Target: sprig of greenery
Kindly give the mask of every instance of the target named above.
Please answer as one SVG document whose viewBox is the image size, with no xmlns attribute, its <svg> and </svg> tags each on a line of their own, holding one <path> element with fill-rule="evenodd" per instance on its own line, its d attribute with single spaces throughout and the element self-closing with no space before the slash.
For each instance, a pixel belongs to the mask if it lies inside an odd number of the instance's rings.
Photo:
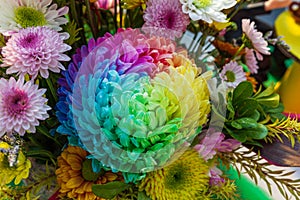
<svg viewBox="0 0 300 200">
<path fill-rule="evenodd" d="M 236 168 L 239 174 L 244 173 L 248 174 L 251 179 L 257 184 L 259 178 L 266 183 L 269 192 L 272 196 L 272 190 L 271 186 L 273 182 L 277 188 L 282 195 L 286 199 L 290 199 L 289 191 L 293 197 L 298 200 L 300 199 L 300 179 L 292 179 L 288 177 L 294 173 L 294 171 L 274 170 L 269 167 L 272 165 L 262 158 L 259 153 L 255 154 L 252 149 L 240 148 L 231 153 L 221 154 L 220 156 L 225 165 L 229 168 L 230 164 L 231 165 Z"/>
<path fill-rule="evenodd" d="M 78 28 L 77 30 L 77 26 L 74 20 L 73 21 L 69 23 L 64 27 L 64 31 L 68 32 L 70 36 L 65 42 L 70 45 L 72 45 L 76 42 L 80 40 L 79 34 L 82 29 L 83 28 Z"/>
<path fill-rule="evenodd" d="M 222 185 L 218 186 L 218 185 L 210 187 L 209 189 L 209 193 L 206 195 L 210 198 L 207 199 L 219 199 L 234 200 L 238 199 L 239 196 L 236 191 L 237 189 L 236 185 L 235 185 L 234 181 L 232 181 L 228 179 Z"/>
<path fill-rule="evenodd" d="M 294 119 L 288 117 L 285 119 L 279 120 L 277 119 L 274 123 L 265 125 L 268 129 L 268 135 L 264 141 L 273 143 L 272 142 L 277 139 L 281 142 L 283 143 L 283 141 L 282 137 L 286 137 L 291 143 L 291 146 L 294 147 L 296 140 L 295 142 L 295 137 L 299 143 L 300 141 L 300 124 L 296 118 Z"/>
</svg>

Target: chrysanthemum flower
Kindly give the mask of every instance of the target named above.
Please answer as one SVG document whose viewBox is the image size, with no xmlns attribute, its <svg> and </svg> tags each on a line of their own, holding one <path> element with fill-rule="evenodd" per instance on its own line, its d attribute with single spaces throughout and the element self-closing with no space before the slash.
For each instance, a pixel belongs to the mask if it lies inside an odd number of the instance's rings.
<svg viewBox="0 0 300 200">
<path fill-rule="evenodd" d="M 44 78 L 48 78 L 49 74 L 48 70 L 59 73 L 61 69 L 65 69 L 63 65 L 59 61 L 68 61 L 71 59 L 66 55 L 62 53 L 71 49 L 71 47 L 62 41 L 66 39 L 70 36 L 66 33 L 59 33 L 47 27 L 32 27 L 24 29 L 20 30 L 17 34 L 12 35 L 2 50 L 3 59 L 3 63 L 2 67 L 9 67 L 6 72 L 7 74 L 18 73 L 18 75 L 23 76 L 28 73 L 33 79 L 37 77 L 38 73 Z"/>
<path fill-rule="evenodd" d="M 24 135 L 26 131 L 33 133 L 35 133 L 36 129 L 35 127 L 39 125 L 39 120 L 45 120 L 48 116 L 47 111 L 51 109 L 47 104 L 46 106 L 47 99 L 43 97 L 46 90 L 44 89 L 38 89 L 38 85 L 35 85 L 31 82 L 27 82 L 24 84 L 22 79 L 17 81 L 12 77 L 8 80 L 1 78 L 0 81 L 0 89 L 1 87 L 0 96 L 0 136 L 4 135 L 5 133 L 9 134 L 15 132 L 22 136 Z"/>
<path fill-rule="evenodd" d="M 252 74 L 256 74 L 258 69 L 259 69 L 258 63 L 255 56 L 254 51 L 256 50 L 252 49 L 246 48 L 245 59 L 246 64 L 248 67 L 248 68 Z"/>
<path fill-rule="evenodd" d="M 263 58 L 261 54 L 268 55 L 270 55 L 270 52 L 268 46 L 268 42 L 263 38 L 263 34 L 256 29 L 255 26 L 255 22 L 251 22 L 250 24 L 250 19 L 243 19 L 242 22 L 242 29 L 244 33 L 243 40 L 243 41 L 246 46 L 247 47 L 252 48 L 255 50 L 258 60 L 262 60 Z"/>
<path fill-rule="evenodd" d="M 181 7 L 179 0 L 149 0 L 147 3 L 147 7 L 143 16 L 145 22 L 142 28 L 144 31 L 153 35 L 174 39 L 179 38 L 186 29 L 189 22 L 189 16 L 183 13 Z"/>
<path fill-rule="evenodd" d="M 202 20 L 212 24 L 213 21 L 222 22 L 226 22 L 227 20 L 226 21 L 227 16 L 222 12 L 220 12 L 224 9 L 227 9 L 232 7 L 236 4 L 236 0 L 180 0 L 182 7 L 183 12 L 189 15 L 191 19 L 195 21 L 198 20 Z"/>
<path fill-rule="evenodd" d="M 29 175 L 29 171 L 31 167 L 31 162 L 25 156 L 22 152 L 23 151 L 19 151 L 18 157 L 17 160 L 16 165 L 12 166 L 9 165 L 9 162 L 7 156 L 5 156 L 1 151 L 0 154 L 0 185 L 3 185 L 8 184 L 12 182 L 17 185 L 23 180 L 21 179 L 26 179 Z M 11 146 L 4 142 L 0 142 L 0 149 L 9 148 Z"/>
<path fill-rule="evenodd" d="M 176 59 L 175 45 L 172 41 L 157 37 L 148 37 L 137 30 L 124 30 L 111 37 L 107 38 L 96 47 L 92 45 L 84 50 L 84 54 L 75 56 L 76 62 L 82 60 L 82 64 L 71 65 L 67 73 L 65 73 L 66 80 L 61 82 L 63 86 L 59 91 L 62 95 L 57 106 L 60 110 L 59 118 L 62 123 L 59 132 L 69 134 L 72 138 L 72 142 L 76 141 L 105 165 L 121 171 L 137 173 L 151 170 L 156 167 L 164 165 L 172 156 L 176 150 L 180 149 L 186 140 L 192 140 L 197 134 L 197 129 L 207 122 L 207 116 L 210 111 L 209 96 L 206 80 L 201 76 L 197 68 L 188 58 Z"/>
<path fill-rule="evenodd" d="M 1 33 L 7 36 L 11 35 L 13 33 L 18 32 L 21 28 L 25 28 L 35 26 L 47 26 L 57 31 L 63 30 L 59 25 L 65 24 L 69 21 L 62 16 L 68 13 L 68 7 L 63 7 L 57 10 L 57 4 L 51 4 L 52 0 L 0 0 L 0 32 Z"/>
<path fill-rule="evenodd" d="M 198 153 L 194 150 L 188 150 L 182 155 L 176 161 L 169 165 L 161 169 L 148 173 L 146 177 L 142 180 L 139 186 L 139 191 L 145 191 L 148 196 L 152 199 L 160 200 L 171 199 L 191 200 L 192 199 L 201 199 L 201 192 L 205 191 L 209 185 L 209 168 L 207 164 L 203 159 L 199 157 Z"/>
<path fill-rule="evenodd" d="M 238 87 L 237 86 L 238 84 L 246 80 L 246 76 L 244 71 L 243 70 L 242 66 L 238 65 L 238 63 L 234 61 L 231 61 L 231 62 L 224 65 L 222 70 L 220 74 L 221 79 L 226 82 L 227 87 L 232 88 Z"/>
<path fill-rule="evenodd" d="M 78 147 L 68 146 L 62 153 L 58 158 L 58 168 L 56 171 L 57 181 L 60 186 L 60 191 L 59 189 L 60 196 L 65 196 L 69 198 L 81 200 L 89 199 L 90 200 L 102 200 L 102 198 L 96 196 L 92 191 L 92 184 L 104 184 L 108 182 L 117 181 L 122 181 L 123 179 L 120 173 L 116 174 L 109 171 L 105 172 L 93 173 L 91 165 L 91 160 L 85 158 L 88 154 L 86 151 Z"/>
</svg>

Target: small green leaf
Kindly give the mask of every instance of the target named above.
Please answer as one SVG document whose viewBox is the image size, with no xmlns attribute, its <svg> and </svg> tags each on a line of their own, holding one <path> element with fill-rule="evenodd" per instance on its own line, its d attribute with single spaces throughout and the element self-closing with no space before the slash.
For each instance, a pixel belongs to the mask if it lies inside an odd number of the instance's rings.
<svg viewBox="0 0 300 200">
<path fill-rule="evenodd" d="M 271 107 L 277 107 L 279 104 L 280 97 L 279 94 L 275 93 L 269 96 L 260 98 L 256 98 L 258 103 L 261 104 Z"/>
<path fill-rule="evenodd" d="M 137 200 L 151 200 L 151 198 L 146 195 L 145 192 L 138 192 L 138 196 Z"/>
<path fill-rule="evenodd" d="M 129 188 L 131 186 L 123 182 L 117 181 L 113 181 L 115 182 L 110 182 L 103 185 L 98 185 L 94 184 L 92 187 L 92 190 L 95 195 L 99 197 L 107 199 L 111 199 L 113 198 L 123 191 Z"/>
<path fill-rule="evenodd" d="M 237 129 L 242 129 L 243 128 L 240 124 L 235 121 L 232 121 L 231 124 L 231 126 Z"/>
<path fill-rule="evenodd" d="M 238 103 L 238 101 L 241 101 L 248 98 L 252 96 L 253 92 L 253 87 L 251 83 L 247 81 L 243 81 L 245 82 L 242 82 L 237 86 L 233 92 L 233 104 Z"/>
<path fill-rule="evenodd" d="M 255 94 L 255 98 L 262 98 L 267 97 L 273 94 L 274 92 L 274 86 L 272 85 L 270 86 L 263 91 L 261 92 L 256 95 Z"/>
</svg>

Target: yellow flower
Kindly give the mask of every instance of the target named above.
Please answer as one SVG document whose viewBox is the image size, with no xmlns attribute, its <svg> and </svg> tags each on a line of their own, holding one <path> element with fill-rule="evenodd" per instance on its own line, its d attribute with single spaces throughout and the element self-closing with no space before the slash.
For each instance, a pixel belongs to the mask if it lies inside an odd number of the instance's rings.
<svg viewBox="0 0 300 200">
<path fill-rule="evenodd" d="M 15 166 L 10 167 L 9 164 L 7 156 L 3 153 L 0 152 L 0 185 L 3 185 L 8 184 L 12 182 L 17 185 L 24 179 L 28 178 L 30 169 L 31 167 L 31 163 L 20 150 L 19 152 L 17 160 L 17 161 Z M 6 149 L 10 149 L 10 145 L 5 142 L 0 142 L 0 148 Z"/>
<path fill-rule="evenodd" d="M 138 7 L 142 7 L 143 10 L 147 9 L 146 8 L 146 0 L 122 0 L 123 6 L 123 8 L 128 9 L 133 9 Z"/>
<path fill-rule="evenodd" d="M 185 123 L 190 126 L 193 122 L 197 122 L 200 127 L 208 121 L 207 117 L 210 112 L 209 91 L 207 85 L 207 81 L 204 77 L 200 76 L 201 72 L 201 69 L 196 67 L 192 60 L 188 59 L 185 51 L 173 55 L 172 59 L 167 62 L 175 68 L 170 67 L 169 72 L 174 76 L 175 82 L 174 88 L 169 86 L 172 90 L 178 97 L 182 97 L 180 100 L 181 109 L 183 113 L 181 113 L 184 117 L 186 113 L 190 113 L 188 117 L 186 117 Z M 163 84 L 168 85 L 168 80 Z M 188 109 L 189 110 L 184 110 L 184 107 Z M 192 110 L 196 113 L 192 113 L 191 109 Z M 161 76 L 160 74 L 157 76 Z"/>
<path fill-rule="evenodd" d="M 123 180 L 121 174 L 116 174 L 109 171 L 105 172 L 97 173 L 92 172 L 91 165 L 91 160 L 85 159 L 88 154 L 85 150 L 78 147 L 72 146 L 68 146 L 62 153 L 58 158 L 58 167 L 59 167 L 56 171 L 57 181 L 60 186 L 60 196 L 65 196 L 79 200 L 86 200 L 84 199 L 93 200 L 101 200 L 104 198 L 97 197 L 92 191 L 92 185 L 95 184 L 105 184 L 105 183 L 117 180 Z"/>
<path fill-rule="evenodd" d="M 201 158 L 200 158 L 198 153 L 194 150 L 187 150 L 184 154 L 179 157 L 176 161 L 162 169 L 148 173 L 146 177 L 142 180 L 139 186 L 139 191 L 145 191 L 148 196 L 153 200 L 164 200 L 175 199 L 186 200 L 197 199 L 201 193 L 205 191 L 209 185 L 209 167 L 205 161 Z"/>
</svg>

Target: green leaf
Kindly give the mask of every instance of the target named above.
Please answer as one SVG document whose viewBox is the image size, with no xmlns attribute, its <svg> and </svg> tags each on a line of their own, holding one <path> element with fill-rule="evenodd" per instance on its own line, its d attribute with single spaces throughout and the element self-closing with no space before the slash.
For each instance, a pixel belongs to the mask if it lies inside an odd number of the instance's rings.
<svg viewBox="0 0 300 200">
<path fill-rule="evenodd" d="M 254 128 L 258 127 L 259 124 L 253 119 L 251 118 L 240 118 L 233 121 L 236 122 L 238 125 L 239 123 L 241 127 L 244 128 Z"/>
<path fill-rule="evenodd" d="M 253 92 L 253 87 L 251 83 L 247 81 L 243 81 L 245 82 L 242 82 L 237 86 L 233 92 L 233 105 L 234 105 L 240 101 L 241 101 L 248 98 L 252 96 Z"/>
<path fill-rule="evenodd" d="M 4 47 L 6 44 L 4 37 L 1 33 L 0 35 L 0 47 Z"/>
<path fill-rule="evenodd" d="M 98 185 L 94 184 L 92 187 L 92 190 L 95 195 L 99 197 L 107 199 L 111 199 L 113 198 L 120 193 L 125 190 L 129 188 L 131 186 L 127 184 L 126 183 L 118 181 L 113 181 L 115 182 L 110 182 L 103 185 Z"/>
<path fill-rule="evenodd" d="M 257 140 L 264 139 L 268 134 L 268 130 L 265 126 L 261 124 L 257 124 L 257 127 L 253 128 L 247 128 L 240 130 L 233 130 L 233 134 L 244 135 L 239 137 L 245 137 L 248 139 L 246 140 L 257 139 Z"/>
<path fill-rule="evenodd" d="M 256 99 L 259 104 L 265 105 L 271 107 L 277 107 L 279 104 L 280 97 L 279 94 L 275 93 L 269 96 L 260 98 L 256 98 Z"/>
<path fill-rule="evenodd" d="M 263 91 L 261 92 L 256 95 L 255 94 L 255 98 L 262 98 L 267 97 L 273 94 L 274 94 L 274 86 L 272 85 L 270 86 Z"/>
<path fill-rule="evenodd" d="M 253 115 L 256 110 L 257 110 L 258 106 L 258 104 L 256 100 L 254 99 L 246 99 L 242 101 L 241 101 L 237 104 L 236 109 L 235 109 L 238 115 L 238 116 L 242 117 L 243 116 L 249 116 Z"/>
<path fill-rule="evenodd" d="M 151 200 L 151 198 L 146 195 L 145 192 L 138 192 L 138 196 L 137 200 Z"/>
</svg>

